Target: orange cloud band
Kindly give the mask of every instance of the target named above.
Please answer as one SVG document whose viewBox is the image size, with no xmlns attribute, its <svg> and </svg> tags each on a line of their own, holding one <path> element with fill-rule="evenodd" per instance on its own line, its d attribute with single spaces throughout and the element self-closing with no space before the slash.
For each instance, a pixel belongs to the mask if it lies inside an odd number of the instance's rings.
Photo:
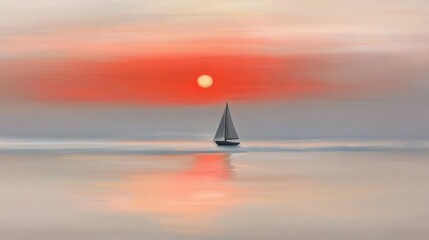
<svg viewBox="0 0 429 240">
<path fill-rule="evenodd" d="M 303 57 L 244 56 L 180 56 L 164 57 L 130 58 L 124 58 L 112 61 L 95 61 L 81 60 L 54 61 L 43 63 L 30 63 L 34 64 L 43 64 L 36 73 L 31 73 L 31 81 L 22 81 L 20 88 L 29 97 L 51 101 L 59 100 L 68 101 L 155 104 L 200 104 L 213 103 L 228 100 L 250 100 L 296 98 L 311 96 L 317 94 L 322 94 L 334 88 L 330 83 L 308 77 L 305 73 L 318 65 L 317 60 Z M 212 87 L 205 89 L 198 86 L 196 80 L 202 74 L 207 74 L 213 77 L 214 83 Z"/>
</svg>

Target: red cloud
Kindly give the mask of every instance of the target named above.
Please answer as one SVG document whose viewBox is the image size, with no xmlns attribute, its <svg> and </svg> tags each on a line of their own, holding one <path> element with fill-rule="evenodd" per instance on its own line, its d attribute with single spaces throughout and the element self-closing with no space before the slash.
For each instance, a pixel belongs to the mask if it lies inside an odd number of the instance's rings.
<svg viewBox="0 0 429 240">
<path fill-rule="evenodd" d="M 174 57 L 154 57 L 121 59 L 113 61 L 61 61 L 44 63 L 43 71 L 37 71 L 32 77 L 33 81 L 20 85 L 30 97 L 46 100 L 58 100 L 92 102 L 116 102 L 151 104 L 202 104 L 230 100 L 251 100 L 289 98 L 299 98 L 324 93 L 334 87 L 323 81 L 306 77 L 304 73 L 314 67 L 318 61 L 297 57 L 247 56 L 176 56 Z M 212 87 L 205 89 L 199 87 L 196 83 L 197 77 L 203 74 L 207 74 L 213 77 L 214 83 Z"/>
</svg>

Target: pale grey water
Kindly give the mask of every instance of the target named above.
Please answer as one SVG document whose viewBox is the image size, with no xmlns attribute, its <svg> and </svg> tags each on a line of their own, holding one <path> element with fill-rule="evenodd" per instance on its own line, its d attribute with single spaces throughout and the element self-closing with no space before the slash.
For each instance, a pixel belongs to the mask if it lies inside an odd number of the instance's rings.
<svg viewBox="0 0 429 240">
<path fill-rule="evenodd" d="M 427 143 L 385 142 L 290 142 L 286 143 L 254 142 L 235 151 L 226 152 L 211 145 L 192 142 L 142 142 L 124 143 L 127 147 L 109 142 L 100 143 L 72 143 L 62 143 L 62 148 L 52 143 L 30 143 L 2 141 L 0 145 L 0 239 L 77 239 L 81 240 L 138 239 L 413 239 L 426 239 L 429 234 L 429 168 Z"/>
</svg>

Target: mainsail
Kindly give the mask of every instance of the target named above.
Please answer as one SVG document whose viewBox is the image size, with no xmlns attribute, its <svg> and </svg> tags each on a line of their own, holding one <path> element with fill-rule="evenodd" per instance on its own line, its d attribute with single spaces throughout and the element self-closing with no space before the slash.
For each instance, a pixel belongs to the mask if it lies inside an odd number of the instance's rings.
<svg viewBox="0 0 429 240">
<path fill-rule="evenodd" d="M 228 103 L 227 102 L 225 110 L 222 117 L 214 139 L 217 140 L 221 140 L 219 139 L 226 140 L 239 139 L 238 135 L 235 129 L 231 116 L 229 109 Z"/>
</svg>

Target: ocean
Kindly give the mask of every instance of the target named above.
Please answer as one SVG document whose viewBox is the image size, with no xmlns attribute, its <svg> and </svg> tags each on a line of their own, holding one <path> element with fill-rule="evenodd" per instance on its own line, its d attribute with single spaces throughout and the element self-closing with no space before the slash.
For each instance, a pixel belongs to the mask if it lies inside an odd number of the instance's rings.
<svg viewBox="0 0 429 240">
<path fill-rule="evenodd" d="M 339 239 L 426 239 L 429 234 L 429 189 L 426 185 L 429 181 L 429 142 L 421 141 L 306 140 L 296 141 L 244 141 L 238 148 L 220 148 L 209 142 L 181 140 L 149 141 L 26 139 L 0 139 L 0 239 L 66 240 L 71 239 L 87 240 L 170 239 L 324 239 L 328 240 Z"/>
</svg>

